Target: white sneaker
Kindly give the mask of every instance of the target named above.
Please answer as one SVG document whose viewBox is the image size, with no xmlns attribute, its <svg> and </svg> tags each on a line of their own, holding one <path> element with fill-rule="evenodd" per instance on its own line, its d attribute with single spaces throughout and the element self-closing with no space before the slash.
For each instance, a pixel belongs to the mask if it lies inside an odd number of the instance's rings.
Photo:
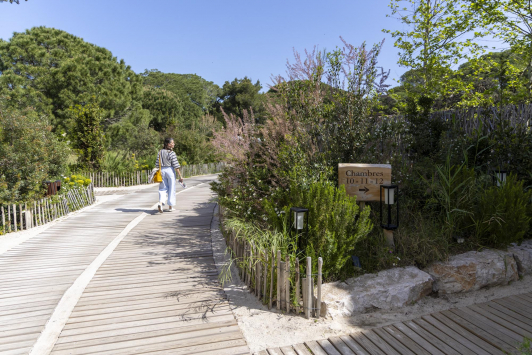
<svg viewBox="0 0 532 355">
<path fill-rule="evenodd" d="M 169 212 L 173 212 L 175 209 L 171 206 L 169 206 L 168 211 Z"/>
<path fill-rule="evenodd" d="M 162 205 L 160 201 L 157 205 L 158 209 L 159 212 L 162 213 L 163 213 Z"/>
</svg>

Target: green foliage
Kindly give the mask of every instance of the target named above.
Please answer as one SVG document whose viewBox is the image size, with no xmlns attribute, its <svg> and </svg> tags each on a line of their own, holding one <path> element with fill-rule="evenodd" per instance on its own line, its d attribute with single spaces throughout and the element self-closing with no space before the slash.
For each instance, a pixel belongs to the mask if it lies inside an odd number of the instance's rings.
<svg viewBox="0 0 532 355">
<path fill-rule="evenodd" d="M 91 184 L 91 180 L 82 175 L 76 174 L 78 175 L 73 175 L 66 177 L 62 178 L 62 183 L 60 191 L 60 193 L 66 193 L 70 190 L 73 189 L 86 187 L 90 185 Z"/>
<path fill-rule="evenodd" d="M 500 186 L 493 186 L 483 191 L 476 207 L 474 219 L 480 244 L 496 247 L 504 247 L 512 243 L 520 243 L 530 228 L 530 222 L 532 218 L 532 191 L 524 191 L 523 181 L 517 181 L 515 174 L 510 174 L 507 178 L 505 183 Z"/>
<path fill-rule="evenodd" d="M 119 173 L 132 172 L 140 170 L 146 170 L 153 168 L 154 162 L 156 158 L 156 154 L 144 158 L 140 160 L 137 159 L 134 153 L 132 154 L 127 151 L 106 151 L 101 166 L 101 171 Z"/>
<path fill-rule="evenodd" d="M 78 161 L 81 168 L 91 170 L 99 170 L 104 153 L 104 135 L 102 125 L 102 112 L 96 103 L 89 103 L 83 106 L 79 105 L 70 108 L 72 117 L 74 118 L 74 129 L 72 135 L 72 147 L 79 153 Z"/>
<path fill-rule="evenodd" d="M 221 89 L 214 108 L 217 113 L 217 117 L 219 121 L 223 121 L 223 116 L 220 109 L 222 109 L 227 114 L 233 114 L 239 117 L 243 116 L 243 110 L 253 110 L 256 121 L 262 123 L 265 121 L 266 117 L 264 97 L 260 92 L 262 86 L 258 80 L 254 85 L 249 77 L 245 77 L 242 79 L 235 78 L 232 82 L 226 81 Z"/>
<path fill-rule="evenodd" d="M 152 117 L 149 125 L 158 132 L 164 132 L 170 125 L 180 125 L 184 124 L 180 121 L 183 110 L 183 106 L 180 99 L 173 93 L 166 90 L 148 86 L 146 86 L 143 91 L 142 102 L 142 108 L 148 110 Z"/>
<path fill-rule="evenodd" d="M 417 100 L 412 97 L 407 98 L 407 105 L 406 118 L 409 123 L 409 129 L 412 136 L 412 142 L 410 146 L 413 154 L 416 154 L 418 159 L 423 158 L 430 158 L 439 152 L 440 145 L 440 139 L 442 134 L 446 127 L 441 120 L 430 119 L 430 114 L 433 102 L 432 98 L 425 96 L 421 96 Z"/>
<path fill-rule="evenodd" d="M 447 0 L 437 1 L 409 0 L 392 0 L 390 4 L 391 16 L 396 16 L 404 24 L 406 29 L 393 31 L 383 30 L 387 33 L 390 33 L 395 40 L 394 46 L 400 50 L 398 63 L 402 66 L 419 71 L 419 85 L 406 87 L 408 91 L 418 95 L 432 96 L 446 93 L 455 90 L 460 81 L 452 80 L 450 68 L 461 60 L 468 57 L 468 52 L 477 53 L 482 49 L 473 39 L 485 35 L 477 27 L 481 21 L 477 15 L 470 7 L 467 1 L 460 0 L 456 1 Z"/>
<path fill-rule="evenodd" d="M 532 339 L 528 337 L 524 337 L 524 339 L 522 343 L 518 345 L 518 351 L 519 351 L 518 355 L 532 355 Z"/>
<path fill-rule="evenodd" d="M 140 78 L 122 60 L 118 61 L 108 50 L 86 42 L 82 39 L 60 30 L 43 27 L 35 27 L 22 33 L 15 33 L 9 41 L 0 40 L 0 94 L 12 96 L 12 104 L 23 107 L 36 104 L 36 109 L 52 113 L 54 129 L 60 132 L 74 133 L 70 107 L 91 102 L 94 95 L 97 104 L 102 110 L 102 118 L 104 125 L 117 121 L 130 105 L 132 100 L 138 98 L 141 94 Z"/>
<path fill-rule="evenodd" d="M 66 160 L 69 153 L 69 149 L 66 143 L 58 140 L 51 130 L 51 126 L 47 118 L 38 115 L 34 110 L 28 109 L 21 111 L 5 107 L 3 98 L 0 102 L 0 203 L 24 201 L 41 198 L 44 190 L 43 181 L 52 176 L 58 176 L 67 171 Z"/>
<path fill-rule="evenodd" d="M 360 211 L 355 198 L 347 195 L 343 186 L 336 188 L 333 184 L 323 181 L 313 183 L 307 188 L 302 188 L 299 184 L 295 183 L 291 186 L 288 195 L 289 205 L 281 206 L 271 199 L 264 200 L 265 212 L 270 223 L 282 231 L 283 226 L 287 226 L 291 207 L 295 206 L 308 208 L 308 222 L 309 226 L 308 235 L 308 240 L 303 239 L 302 245 L 306 250 L 307 255 L 316 258 L 321 256 L 324 261 L 324 277 L 328 278 L 337 275 L 350 259 L 354 244 L 366 237 L 372 228 L 372 224 L 369 218 L 370 207 Z"/>
<path fill-rule="evenodd" d="M 194 74 L 185 74 L 163 73 L 155 69 L 151 70 L 147 70 L 141 75 L 144 86 L 163 89 L 174 94 L 182 104 L 182 120 L 185 126 L 183 128 L 189 129 L 193 128 L 201 119 L 203 115 L 209 112 L 217 98 L 220 88 L 216 85 Z"/>
<path fill-rule="evenodd" d="M 428 202 L 433 205 L 441 214 L 444 224 L 444 232 L 450 241 L 454 235 L 460 236 L 461 230 L 465 227 L 464 224 L 471 215 L 474 204 L 479 191 L 474 170 L 467 167 L 465 163 L 457 166 L 451 164 L 451 159 L 449 155 L 444 165 L 435 165 L 435 173 L 433 179 L 429 182 L 429 186 L 432 192 L 432 197 Z"/>
<path fill-rule="evenodd" d="M 129 154 L 134 154 L 138 157 L 150 156 L 157 152 L 160 144 L 162 140 L 159 133 L 149 126 L 152 119 L 149 111 L 142 108 L 140 103 L 134 103 L 132 107 L 126 111 L 125 116 L 119 122 L 114 124 L 109 127 L 106 135 L 108 138 L 108 146 L 110 150 L 119 151 L 125 151 Z"/>
</svg>

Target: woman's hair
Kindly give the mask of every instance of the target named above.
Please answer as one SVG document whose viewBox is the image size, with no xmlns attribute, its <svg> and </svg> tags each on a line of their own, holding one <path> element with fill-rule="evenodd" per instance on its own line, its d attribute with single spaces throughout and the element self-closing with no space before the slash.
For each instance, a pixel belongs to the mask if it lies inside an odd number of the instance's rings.
<svg viewBox="0 0 532 355">
<path fill-rule="evenodd" d="M 164 149 L 168 149 L 168 146 L 171 142 L 175 141 L 171 138 L 165 138 L 164 143 Z"/>
</svg>

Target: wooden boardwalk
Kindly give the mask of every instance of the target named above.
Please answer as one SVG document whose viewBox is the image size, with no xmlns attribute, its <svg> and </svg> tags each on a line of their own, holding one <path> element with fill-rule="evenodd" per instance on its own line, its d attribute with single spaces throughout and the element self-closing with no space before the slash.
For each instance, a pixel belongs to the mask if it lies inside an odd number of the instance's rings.
<svg viewBox="0 0 532 355">
<path fill-rule="evenodd" d="M 211 249 L 210 228 L 214 205 L 209 184 L 204 184 L 178 195 L 178 210 L 172 213 L 151 213 L 132 229 L 98 270 L 82 294 L 54 346 L 51 354 L 250 354 L 219 283 Z M 66 220 L 0 256 L 0 354 L 28 354 L 64 293 L 87 267 L 126 226 L 156 201 L 155 189 L 149 188 L 102 204 L 80 215 Z M 188 179 L 189 186 L 194 185 L 193 179 Z"/>
<path fill-rule="evenodd" d="M 369 355 L 408 355 L 412 354 L 433 355 L 455 354 L 478 355 L 489 355 L 516 354 L 516 345 L 523 341 L 524 336 L 532 338 L 532 293 L 515 296 L 512 296 L 462 308 L 439 312 L 409 321 L 397 323 L 392 325 L 319 341 L 311 341 L 287 347 L 269 349 L 257 353 L 261 355 Z"/>
</svg>

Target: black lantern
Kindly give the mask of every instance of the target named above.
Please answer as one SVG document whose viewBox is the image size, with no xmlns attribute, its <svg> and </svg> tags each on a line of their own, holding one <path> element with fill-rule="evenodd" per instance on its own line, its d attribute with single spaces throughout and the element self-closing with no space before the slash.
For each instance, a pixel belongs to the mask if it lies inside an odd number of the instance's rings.
<svg viewBox="0 0 532 355">
<path fill-rule="evenodd" d="M 398 228 L 399 224 L 398 185 L 380 185 L 380 203 L 381 227 L 386 230 L 394 230 Z M 395 209 L 395 213 L 393 213 L 393 209 Z"/>
<path fill-rule="evenodd" d="M 308 209 L 299 207 L 290 207 L 290 225 L 293 230 L 295 230 L 297 236 L 298 248 L 300 251 L 302 248 L 302 244 L 301 240 L 304 233 L 305 235 L 305 247 L 308 242 Z"/>
<path fill-rule="evenodd" d="M 492 174 L 493 181 L 494 185 L 495 185 L 499 187 L 505 184 L 508 173 L 506 170 L 494 170 Z"/>
</svg>

